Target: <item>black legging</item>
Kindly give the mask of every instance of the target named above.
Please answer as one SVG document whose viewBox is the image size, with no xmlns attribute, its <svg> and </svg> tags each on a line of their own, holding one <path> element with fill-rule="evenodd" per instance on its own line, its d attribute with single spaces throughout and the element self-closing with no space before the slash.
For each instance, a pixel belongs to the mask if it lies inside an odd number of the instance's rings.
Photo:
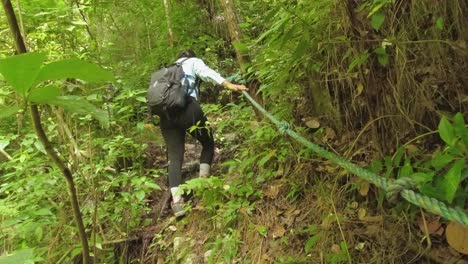
<svg viewBox="0 0 468 264">
<path fill-rule="evenodd" d="M 188 133 L 202 144 L 202 150 L 200 159 L 200 163 L 211 164 L 214 156 L 214 141 L 213 134 L 210 127 L 206 125 L 207 119 L 202 110 L 198 102 L 194 99 L 190 97 L 184 110 L 176 114 L 171 115 L 169 119 L 164 115 L 160 116 L 161 120 L 160 127 L 168 150 L 169 162 L 168 176 L 170 188 L 179 186 L 182 182 L 181 171 L 185 149 L 185 134 Z M 198 127 L 191 132 L 188 130 L 195 125 Z"/>
</svg>

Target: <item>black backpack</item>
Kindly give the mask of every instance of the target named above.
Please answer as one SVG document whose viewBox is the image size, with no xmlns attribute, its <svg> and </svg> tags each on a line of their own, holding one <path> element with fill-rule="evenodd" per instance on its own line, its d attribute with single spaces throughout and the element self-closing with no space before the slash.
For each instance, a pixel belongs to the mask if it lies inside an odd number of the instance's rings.
<svg viewBox="0 0 468 264">
<path fill-rule="evenodd" d="M 156 114 L 160 116 L 164 114 L 168 115 L 181 110 L 186 106 L 187 98 L 188 81 L 185 77 L 185 74 L 182 68 L 182 63 L 189 58 L 187 58 L 168 67 L 153 73 L 147 93 L 147 103 L 152 114 Z"/>
</svg>

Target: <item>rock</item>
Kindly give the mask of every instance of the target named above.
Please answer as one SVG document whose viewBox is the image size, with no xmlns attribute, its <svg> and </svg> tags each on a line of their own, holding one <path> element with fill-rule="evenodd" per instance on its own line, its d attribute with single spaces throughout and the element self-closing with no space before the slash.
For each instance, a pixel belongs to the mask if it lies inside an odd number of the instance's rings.
<svg viewBox="0 0 468 264">
<path fill-rule="evenodd" d="M 195 261 L 197 256 L 194 254 L 189 254 L 185 259 L 183 262 L 185 264 L 191 264 L 196 263 Z"/>
<path fill-rule="evenodd" d="M 175 237 L 173 241 L 173 252 L 180 252 L 180 247 L 183 241 L 183 238 L 181 237 Z"/>
<path fill-rule="evenodd" d="M 204 263 L 208 263 L 212 253 L 212 250 L 209 250 L 205 252 L 204 255 Z"/>
</svg>

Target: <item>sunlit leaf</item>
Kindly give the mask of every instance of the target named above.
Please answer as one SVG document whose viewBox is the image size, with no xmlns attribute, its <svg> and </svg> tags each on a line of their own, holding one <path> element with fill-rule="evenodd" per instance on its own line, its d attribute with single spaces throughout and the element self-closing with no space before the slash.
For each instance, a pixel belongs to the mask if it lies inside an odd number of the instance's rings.
<svg viewBox="0 0 468 264">
<path fill-rule="evenodd" d="M 135 195 L 137 199 L 137 200 L 141 202 L 144 198 L 145 196 L 145 192 L 142 190 L 140 190 L 136 192 Z"/>
<path fill-rule="evenodd" d="M 441 17 L 439 17 L 436 21 L 436 25 L 437 29 L 442 30 L 443 30 L 444 26 L 444 19 Z"/>
<path fill-rule="evenodd" d="M 42 87 L 34 89 L 32 89 L 28 96 L 28 100 L 37 103 L 48 103 L 46 102 L 56 99 L 59 95 L 60 97 L 60 88 L 53 86 L 49 86 L 45 87 Z"/>
<path fill-rule="evenodd" d="M 112 74 L 108 71 L 95 64 L 80 60 L 76 59 L 66 59 L 68 60 L 63 60 L 52 62 L 44 66 L 40 72 L 37 81 L 56 80 L 62 80 L 68 78 L 74 78 L 79 79 L 90 82 L 107 81 L 112 81 L 114 78 Z"/>
<path fill-rule="evenodd" d="M 7 82 L 7 83 L 11 85 L 13 89 L 21 95 L 24 96 L 26 92 L 32 85 L 38 76 L 40 70 L 43 63 L 46 58 L 46 55 L 42 53 L 29 53 L 9 57 L 0 60 L 0 72 L 3 76 Z"/>
<path fill-rule="evenodd" d="M 438 126 L 439 134 L 442 140 L 450 146 L 452 146 L 454 142 L 454 129 L 453 127 L 448 120 L 444 117 L 443 116 Z"/>
<path fill-rule="evenodd" d="M 431 181 L 434 175 L 434 173 L 425 173 L 420 172 L 410 175 L 411 179 L 415 181 L 418 184 L 423 184 Z"/>
<path fill-rule="evenodd" d="M 160 186 L 157 185 L 157 184 L 150 182 L 145 182 L 145 186 L 147 186 L 153 189 L 157 190 L 161 190 Z"/>
<path fill-rule="evenodd" d="M 86 22 L 78 20 L 74 20 L 76 21 L 72 21 L 70 22 L 74 25 L 86 26 L 88 24 Z"/>
<path fill-rule="evenodd" d="M 398 178 L 409 177 L 412 173 L 413 175 L 413 168 L 410 162 L 407 161 L 402 167 L 399 171 L 398 176 Z"/>
<path fill-rule="evenodd" d="M 431 161 L 431 165 L 437 170 L 442 168 L 444 167 L 452 161 L 453 161 L 454 157 L 450 154 L 441 153 L 437 153 Z"/>
<path fill-rule="evenodd" d="M 247 44 L 239 42 L 234 42 L 233 44 L 235 48 L 236 49 L 242 53 L 248 53 L 249 49 L 249 46 Z"/>
<path fill-rule="evenodd" d="M 42 208 L 33 213 L 36 215 L 40 216 L 53 215 L 53 214 L 49 208 Z"/>
<path fill-rule="evenodd" d="M 20 109 L 20 107 L 16 106 L 10 106 L 8 107 L 0 107 L 0 119 L 6 118 L 11 116 L 17 113 Z"/>
<path fill-rule="evenodd" d="M 108 116 L 107 112 L 97 108 L 93 105 L 82 98 L 77 96 L 61 96 L 51 100 L 47 101 L 48 104 L 55 105 L 59 106 L 70 112 L 74 113 L 85 114 L 90 114 L 96 119 L 104 126 L 107 127 L 109 123 Z"/>
<path fill-rule="evenodd" d="M 385 15 L 381 13 L 375 13 L 371 18 L 371 25 L 373 29 L 378 30 L 380 29 L 383 24 L 385 20 Z"/>
<path fill-rule="evenodd" d="M 23 264 L 32 262 L 34 258 L 34 250 L 32 249 L 21 249 L 23 250 L 18 250 L 13 252 L 11 255 L 1 256 L 0 257 L 0 264 Z"/>
<path fill-rule="evenodd" d="M 136 100 L 140 102 L 146 103 L 147 101 L 146 97 L 137 97 Z"/>
<path fill-rule="evenodd" d="M 443 181 L 441 182 L 440 187 L 443 192 L 445 196 L 445 200 L 450 203 L 452 202 L 455 197 L 455 195 L 460 185 L 461 177 L 461 172 L 464 164 L 464 160 L 458 160 L 447 173 L 444 177 Z"/>
<path fill-rule="evenodd" d="M 266 162 L 270 160 L 277 152 L 277 151 L 278 150 L 274 149 L 271 151 L 266 155 L 258 162 L 258 166 L 260 166 L 260 167 L 264 166 Z"/>
<path fill-rule="evenodd" d="M 40 242 L 43 238 L 44 231 L 42 227 L 42 226 L 37 226 L 37 228 L 36 228 L 34 233 L 37 240 L 38 239 Z"/>
<path fill-rule="evenodd" d="M 468 149 L 468 130 L 465 126 L 464 118 L 462 114 L 461 113 L 457 113 L 454 117 L 453 128 L 454 128 L 454 132 L 456 135 L 457 136 L 461 138 L 466 149 Z"/>
<path fill-rule="evenodd" d="M 366 51 L 362 53 L 351 62 L 348 68 L 348 72 L 352 71 L 355 67 L 359 66 L 367 62 L 369 55 L 370 54 Z"/>
<path fill-rule="evenodd" d="M 378 61 L 382 66 L 386 66 L 388 63 L 388 56 L 385 48 L 380 47 L 380 48 L 375 49 L 374 51 L 377 55 Z"/>
<path fill-rule="evenodd" d="M 1 139 L 3 140 L 0 140 L 0 149 L 2 150 L 9 145 L 10 141 L 5 139 Z"/>
<path fill-rule="evenodd" d="M 386 3 L 387 2 L 383 2 L 383 3 L 378 4 L 374 6 L 368 16 L 369 17 L 370 17 L 380 10 Z"/>
<path fill-rule="evenodd" d="M 34 142 L 34 145 L 38 151 L 39 149 L 39 151 L 44 154 L 48 154 L 47 153 L 43 144 L 38 140 Z"/>
<path fill-rule="evenodd" d="M 306 253 L 309 253 L 312 247 L 316 244 L 318 240 L 321 236 L 322 233 L 318 233 L 308 239 L 305 244 L 304 248 Z"/>
</svg>

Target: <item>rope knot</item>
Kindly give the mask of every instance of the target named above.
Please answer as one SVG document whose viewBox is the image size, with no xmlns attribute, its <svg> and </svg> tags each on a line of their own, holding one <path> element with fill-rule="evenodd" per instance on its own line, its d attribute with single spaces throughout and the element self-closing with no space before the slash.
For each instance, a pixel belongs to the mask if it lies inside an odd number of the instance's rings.
<svg viewBox="0 0 468 264">
<path fill-rule="evenodd" d="M 412 189 L 416 184 L 416 183 L 412 178 L 406 177 L 405 177 L 389 182 L 388 186 L 386 190 L 387 194 L 386 195 L 387 199 L 391 202 L 396 202 L 399 193 L 405 189 Z"/>
<path fill-rule="evenodd" d="M 281 134 L 285 134 L 287 131 L 291 129 L 291 126 L 286 122 L 280 122 L 280 125 L 279 123 L 278 128 Z"/>
</svg>

